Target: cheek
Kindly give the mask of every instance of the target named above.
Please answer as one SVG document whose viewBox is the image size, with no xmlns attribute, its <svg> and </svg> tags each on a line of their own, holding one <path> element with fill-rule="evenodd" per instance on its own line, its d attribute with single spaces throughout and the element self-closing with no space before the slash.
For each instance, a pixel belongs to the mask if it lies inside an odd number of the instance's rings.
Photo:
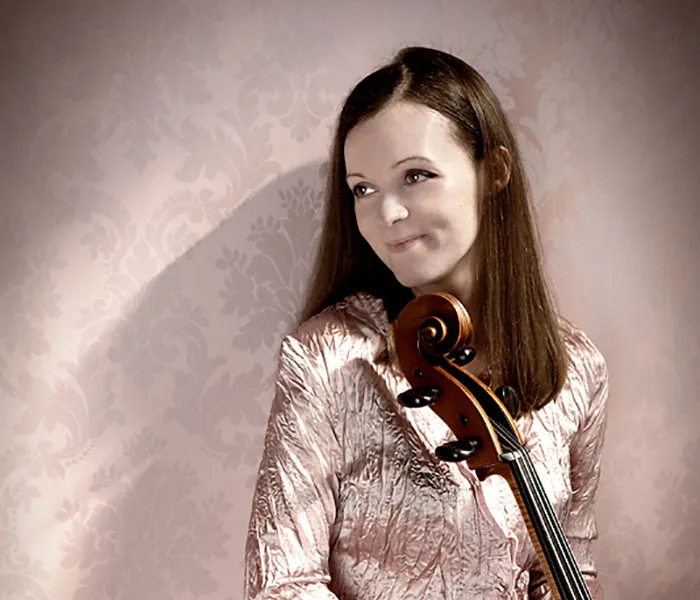
<svg viewBox="0 0 700 600">
<path fill-rule="evenodd" d="M 479 222 L 479 216 L 476 202 L 467 202 L 459 206 L 450 219 L 450 226 L 453 238 L 459 239 L 461 244 L 471 244 L 477 233 Z"/>
<path fill-rule="evenodd" d="M 372 242 L 372 234 L 371 219 L 365 214 L 360 210 L 359 212 L 356 208 L 355 213 L 355 218 L 358 229 L 360 233 L 366 241 L 371 244 Z"/>
<path fill-rule="evenodd" d="M 451 219 L 442 221 L 437 227 L 434 236 L 436 245 L 451 255 L 456 253 L 460 255 L 469 251 L 474 244 L 478 235 L 478 229 L 477 220 L 467 213 L 453 214 Z"/>
<path fill-rule="evenodd" d="M 477 223 L 473 220 L 467 220 L 465 219 L 460 222 L 458 227 L 452 228 L 451 237 L 455 250 L 463 253 L 469 251 L 475 243 L 478 234 Z"/>
</svg>

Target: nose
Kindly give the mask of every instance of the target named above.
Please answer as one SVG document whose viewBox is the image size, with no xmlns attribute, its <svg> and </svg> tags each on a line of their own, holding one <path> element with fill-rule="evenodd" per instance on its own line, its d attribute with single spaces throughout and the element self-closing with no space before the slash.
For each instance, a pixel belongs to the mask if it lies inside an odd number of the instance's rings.
<svg viewBox="0 0 700 600">
<path fill-rule="evenodd" d="M 390 226 L 404 219 L 408 216 L 409 212 L 407 208 L 398 195 L 392 193 L 388 193 L 383 196 L 380 205 L 380 218 L 383 223 Z"/>
</svg>

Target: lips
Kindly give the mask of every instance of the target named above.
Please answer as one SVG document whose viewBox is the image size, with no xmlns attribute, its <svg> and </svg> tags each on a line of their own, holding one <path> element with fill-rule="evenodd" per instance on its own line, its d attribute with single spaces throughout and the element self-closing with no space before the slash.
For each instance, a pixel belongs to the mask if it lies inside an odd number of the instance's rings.
<svg viewBox="0 0 700 600">
<path fill-rule="evenodd" d="M 407 250 L 413 246 L 419 239 L 423 237 L 422 235 L 413 235 L 415 236 L 410 236 L 391 241 L 386 243 L 388 250 L 393 253 L 399 253 Z"/>
</svg>

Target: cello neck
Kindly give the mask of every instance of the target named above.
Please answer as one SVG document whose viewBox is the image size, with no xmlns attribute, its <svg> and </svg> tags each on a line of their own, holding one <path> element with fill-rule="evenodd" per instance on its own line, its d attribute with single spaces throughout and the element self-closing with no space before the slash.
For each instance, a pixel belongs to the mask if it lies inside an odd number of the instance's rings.
<svg viewBox="0 0 700 600">
<path fill-rule="evenodd" d="M 593 600 L 565 535 L 537 474 L 527 448 L 523 446 L 519 450 L 504 453 L 501 458 L 510 466 L 511 477 L 506 477 L 517 501 L 554 597 L 558 600 Z"/>
</svg>

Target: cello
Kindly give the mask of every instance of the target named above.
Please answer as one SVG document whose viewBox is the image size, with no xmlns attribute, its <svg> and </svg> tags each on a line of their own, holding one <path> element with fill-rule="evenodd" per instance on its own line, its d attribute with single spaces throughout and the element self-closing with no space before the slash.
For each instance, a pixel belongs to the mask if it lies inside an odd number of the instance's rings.
<svg viewBox="0 0 700 600">
<path fill-rule="evenodd" d="M 475 356 L 475 350 L 468 345 L 473 331 L 467 310 L 454 296 L 444 293 L 432 293 L 416 297 L 405 306 L 393 324 L 394 350 L 402 371 L 412 387 L 399 395 L 399 402 L 409 408 L 430 407 L 455 435 L 456 439 L 435 449 L 438 458 L 450 462 L 465 461 L 481 480 L 494 473 L 504 477 L 515 497 L 554 598 L 558 600 L 593 600 L 554 510 L 542 485 L 515 421 L 519 409 L 515 391 L 506 385 L 494 390 L 464 368 Z"/>
</svg>

